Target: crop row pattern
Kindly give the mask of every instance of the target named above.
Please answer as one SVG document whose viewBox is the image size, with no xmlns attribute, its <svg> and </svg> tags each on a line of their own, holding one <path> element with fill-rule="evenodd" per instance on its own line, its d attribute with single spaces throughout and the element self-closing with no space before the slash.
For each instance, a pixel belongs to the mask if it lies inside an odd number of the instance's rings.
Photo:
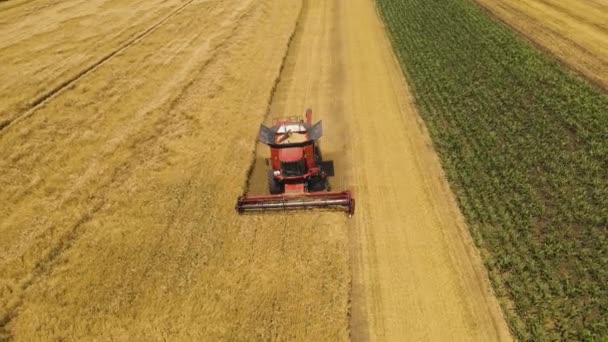
<svg viewBox="0 0 608 342">
<path fill-rule="evenodd" d="M 608 336 L 608 193 L 608 96 L 570 71 L 495 20 L 470 0 L 378 0 L 378 7 L 384 18 L 396 52 L 414 92 L 417 106 L 426 123 L 447 175 L 476 242 L 480 248 L 492 282 L 514 334 L 522 340 L 555 339 L 599 339 Z"/>
</svg>

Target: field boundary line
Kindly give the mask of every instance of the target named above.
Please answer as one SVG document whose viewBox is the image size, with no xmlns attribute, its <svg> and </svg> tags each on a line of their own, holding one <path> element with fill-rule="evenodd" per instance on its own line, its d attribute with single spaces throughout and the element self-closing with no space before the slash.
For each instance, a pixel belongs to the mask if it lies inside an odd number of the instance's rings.
<svg viewBox="0 0 608 342">
<path fill-rule="evenodd" d="M 4 121 L 0 121 L 0 135 L 12 125 L 33 115 L 37 108 L 75 84 L 81 79 L 88 75 L 120 53 L 126 50 L 130 47 L 138 43 L 159 28 L 168 21 L 194 2 L 194 0 L 190 0 L 179 7 L 165 17 L 126 42 L 116 49 L 105 55 L 100 59 L 82 69 L 73 76 L 65 80 L 37 97 L 29 104 L 27 109 L 23 111 L 15 117 Z"/>
</svg>

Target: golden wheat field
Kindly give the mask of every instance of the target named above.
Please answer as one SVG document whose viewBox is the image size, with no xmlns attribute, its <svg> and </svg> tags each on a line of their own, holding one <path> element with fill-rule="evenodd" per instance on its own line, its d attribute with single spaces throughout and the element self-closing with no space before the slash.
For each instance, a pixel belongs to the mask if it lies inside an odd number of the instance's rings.
<svg viewBox="0 0 608 342">
<path fill-rule="evenodd" d="M 508 340 L 512 339 L 481 263 L 396 60 L 372 0 L 292 0 L 68 0 L 56 2 L 15 0 L 0 2 L 0 330 L 0 340 L 380 340 Z M 308 106 L 324 122 L 323 155 L 336 163 L 335 189 L 352 189 L 357 197 L 357 212 L 351 220 L 341 212 L 306 212 L 239 215 L 233 210 L 236 197 L 246 190 L 265 189 L 259 163 L 268 151 L 256 143 L 258 125 L 280 115 L 301 115 Z"/>
<path fill-rule="evenodd" d="M 528 0 L 518 1 L 476 0 L 483 6 L 502 20 L 560 59 L 572 68 L 603 88 L 608 90 L 608 2 L 600 0 L 577 1 L 573 0 Z"/>
</svg>

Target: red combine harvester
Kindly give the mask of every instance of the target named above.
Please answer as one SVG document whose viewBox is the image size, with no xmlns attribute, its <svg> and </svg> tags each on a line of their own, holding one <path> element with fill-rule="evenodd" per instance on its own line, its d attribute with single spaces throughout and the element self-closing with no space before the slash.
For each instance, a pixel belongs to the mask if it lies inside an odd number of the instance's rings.
<svg viewBox="0 0 608 342">
<path fill-rule="evenodd" d="M 328 184 L 327 177 L 333 176 L 333 162 L 321 160 L 317 141 L 322 135 L 321 120 L 312 126 L 312 112 L 309 108 L 306 113 L 306 122 L 299 118 L 288 118 L 276 120 L 271 128 L 261 125 L 258 140 L 270 147 L 270 158 L 266 159 L 269 195 L 243 195 L 237 199 L 236 210 L 240 213 L 248 211 L 279 210 L 318 207 L 327 208 L 342 208 L 352 217 L 355 209 L 355 201 L 350 191 L 328 191 Z"/>
</svg>

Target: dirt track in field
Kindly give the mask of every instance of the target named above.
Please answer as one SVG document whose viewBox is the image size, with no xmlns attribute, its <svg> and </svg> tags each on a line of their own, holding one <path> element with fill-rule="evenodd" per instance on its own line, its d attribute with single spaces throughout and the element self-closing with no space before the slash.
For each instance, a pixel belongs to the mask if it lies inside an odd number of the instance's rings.
<svg viewBox="0 0 608 342">
<path fill-rule="evenodd" d="M 371 0 L 335 1 L 312 0 L 301 2 L 247 1 L 221 1 L 163 2 L 163 10 L 135 12 L 124 9 L 153 7 L 136 0 L 67 1 L 53 5 L 15 0 L 0 5 L 0 50 L 0 69 L 10 85 L 0 89 L 2 118 L 11 123 L 0 131 L 0 229 L 0 339 L 11 336 L 17 340 L 97 337 L 101 339 L 221 339 L 394 340 L 506 340 L 509 334 L 482 267 L 397 66 Z M 340 212 L 303 212 L 237 216 L 233 210 L 234 201 L 246 186 L 247 170 L 265 151 L 254 145 L 258 124 L 274 116 L 302 114 L 308 106 L 324 123 L 323 156 L 337 163 L 333 189 L 353 188 L 358 200 L 357 214 L 350 221 Z M 35 53 L 46 68 L 19 56 Z M 250 190 L 260 186 L 254 169 Z M 90 13 L 83 25 L 82 13 Z"/>
<path fill-rule="evenodd" d="M 350 228 L 353 234 L 354 286 L 353 334 L 368 334 L 373 340 L 509 340 L 510 335 L 497 303 L 492 294 L 478 255 L 443 175 L 430 141 L 417 114 L 388 42 L 372 1 L 358 0 L 340 8 L 342 53 L 344 74 L 342 86 L 344 122 L 348 122 L 348 153 L 352 162 L 352 183 L 358 198 L 358 211 Z M 368 321 L 368 329 L 360 328 L 359 322 Z"/>
<path fill-rule="evenodd" d="M 495 15 L 545 49 L 554 54 L 564 62 L 604 89 L 608 89 L 608 2 L 600 0 L 579 1 L 573 0 L 510 0 L 506 1 L 488 0 L 476 0 Z"/>
</svg>

